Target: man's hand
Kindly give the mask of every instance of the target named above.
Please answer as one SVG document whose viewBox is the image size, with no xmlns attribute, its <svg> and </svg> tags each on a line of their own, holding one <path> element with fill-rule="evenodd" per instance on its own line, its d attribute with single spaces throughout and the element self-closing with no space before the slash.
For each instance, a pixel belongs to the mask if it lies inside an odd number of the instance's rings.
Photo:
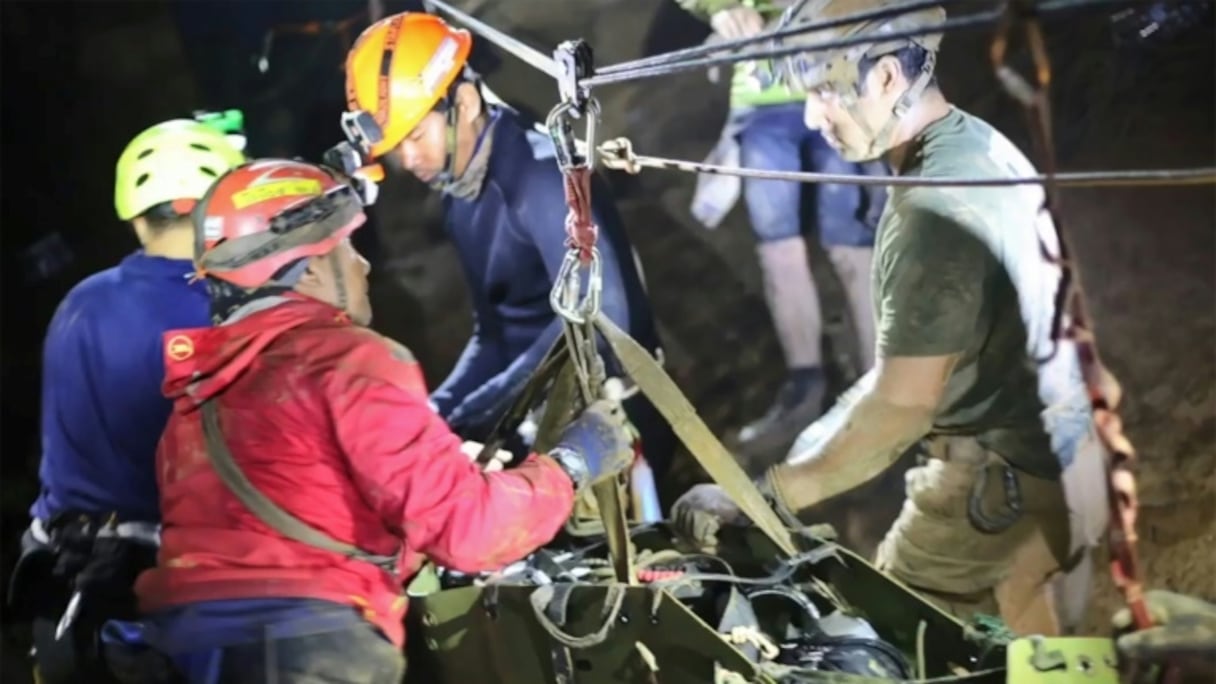
<svg viewBox="0 0 1216 684">
<path fill-rule="evenodd" d="M 683 541 L 703 551 L 712 553 L 717 550 L 718 541 L 717 534 L 723 525 L 748 525 L 748 519 L 717 484 L 701 484 L 693 487 L 677 500 L 671 511 L 674 532 Z"/>
<path fill-rule="evenodd" d="M 1154 626 L 1144 630 L 1123 634 L 1116 639 L 1117 650 L 1123 658 L 1146 663 L 1164 664 L 1174 662 L 1188 671 L 1193 667 L 1203 670 L 1209 667 L 1216 667 L 1216 605 L 1196 598 L 1160 590 L 1151 590 L 1145 596 Z M 1112 622 L 1117 631 L 1124 631 L 1132 626 L 1132 618 L 1129 610 L 1125 608 L 1115 614 Z"/>
<path fill-rule="evenodd" d="M 504 467 L 506 463 L 512 459 L 512 454 L 508 451 L 500 449 L 483 468 L 483 472 L 492 472 L 501 471 Z M 474 462 L 485 446 L 477 441 L 464 441 L 461 446 L 461 451 L 472 461 Z"/>
<path fill-rule="evenodd" d="M 627 426 L 627 420 L 619 402 L 602 399 L 590 405 L 562 431 L 556 444 L 550 451 L 550 456 L 556 459 L 571 478 L 577 491 L 602 479 L 614 476 L 630 468 L 634 460 L 633 442 Z"/>
<path fill-rule="evenodd" d="M 712 15 L 710 22 L 713 30 L 727 40 L 734 40 L 754 36 L 764 31 L 764 20 L 758 11 L 750 7 L 737 7 L 731 9 L 721 10 Z"/>
</svg>

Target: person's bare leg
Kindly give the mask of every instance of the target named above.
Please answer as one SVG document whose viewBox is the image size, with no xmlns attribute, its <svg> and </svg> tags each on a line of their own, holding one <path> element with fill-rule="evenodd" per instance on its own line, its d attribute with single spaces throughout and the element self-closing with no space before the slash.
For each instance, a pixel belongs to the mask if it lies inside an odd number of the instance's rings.
<svg viewBox="0 0 1216 684">
<path fill-rule="evenodd" d="M 819 367 L 822 363 L 821 335 L 822 329 L 822 316 L 818 292 L 809 265 L 808 250 L 804 237 L 797 236 L 760 244 L 757 249 L 763 277 L 765 298 L 789 369 Z"/>
<path fill-rule="evenodd" d="M 861 365 L 860 372 L 864 373 L 873 367 L 875 359 L 875 334 L 876 323 L 873 305 L 872 272 L 873 247 L 837 246 L 827 247 L 827 253 L 836 271 L 844 289 L 858 341 L 857 357 Z"/>
<path fill-rule="evenodd" d="M 738 434 L 738 449 L 758 468 L 775 463 L 802 430 L 822 413 L 826 384 L 822 369 L 821 331 L 822 318 L 818 294 L 809 265 L 806 242 L 801 236 L 760 243 L 758 248 L 764 283 L 765 298 L 785 357 L 788 375 L 773 404 L 763 416 L 744 426 Z"/>
</svg>

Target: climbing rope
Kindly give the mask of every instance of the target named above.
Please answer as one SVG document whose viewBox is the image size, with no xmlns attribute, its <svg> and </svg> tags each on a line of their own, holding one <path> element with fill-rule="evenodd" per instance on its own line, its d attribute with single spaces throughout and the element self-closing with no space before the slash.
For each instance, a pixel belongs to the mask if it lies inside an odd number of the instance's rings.
<svg viewBox="0 0 1216 684">
<path fill-rule="evenodd" d="M 832 20 L 805 24 L 776 31 L 763 32 L 754 36 L 701 48 L 691 48 L 698 57 L 681 60 L 668 60 L 668 54 L 599 68 L 594 75 L 579 82 L 589 88 L 611 84 L 669 75 L 685 71 L 733 64 L 741 61 L 770 60 L 793 55 L 842 49 L 874 42 L 872 35 L 858 35 L 804 45 L 765 48 L 751 51 L 737 52 L 743 46 L 778 42 L 782 39 L 834 27 L 873 20 L 877 17 L 897 16 L 927 7 L 956 4 L 973 5 L 975 0 L 945 0 L 936 3 L 920 1 L 892 9 L 862 12 Z M 883 32 L 883 40 L 910 38 L 968 28 L 989 27 L 1001 22 L 1005 9 L 998 8 L 946 20 L 940 23 L 915 29 Z M 1140 4 L 1144 0 L 1044 0 L 1037 8 L 1038 14 L 1053 14 L 1081 8 L 1104 6 L 1108 7 Z M 736 50 L 727 54 L 720 54 L 725 50 Z"/>
<path fill-rule="evenodd" d="M 1099 437 L 1110 454 L 1107 483 L 1112 518 L 1108 534 L 1112 577 L 1141 630 L 1153 624 L 1144 599 L 1137 553 L 1135 523 L 1138 504 L 1132 467 L 1135 461 L 1135 450 L 1123 432 L 1121 419 L 1117 413 L 1120 394 L 1117 382 L 1101 361 L 1089 317 L 1080 275 L 1070 258 L 1071 251 L 1064 231 L 1057 191 L 1056 162 L 1050 114 L 1050 88 L 1052 68 L 1037 10 L 1031 0 L 1014 0 L 1007 4 L 1000 28 L 995 34 L 990 49 L 990 56 L 996 76 L 1006 91 L 1024 107 L 1028 119 L 1036 152 L 1046 176 L 1044 187 L 1044 209 L 1051 217 L 1058 244 L 1058 256 L 1052 260 L 1061 268 L 1061 278 L 1052 330 L 1052 340 L 1072 342 L 1077 350 Z M 1030 83 L 1005 63 L 1011 36 L 1018 27 L 1023 28 L 1034 66 L 1034 83 Z"/>
<path fill-rule="evenodd" d="M 494 45 L 512 54 L 525 63 L 553 78 L 559 78 L 558 66 L 554 60 L 528 45 L 482 22 L 471 15 L 456 8 L 441 0 L 424 0 L 424 4 L 439 9 Z"/>
<path fill-rule="evenodd" d="M 625 70 L 604 74 L 600 72 L 581 83 L 589 88 L 618 83 L 671 75 L 691 70 L 730 65 L 742 61 L 771 60 L 796 54 L 840 49 L 874 42 L 873 35 L 865 34 L 803 45 L 747 51 Z M 1000 10 L 994 10 L 946 20 L 933 26 L 883 33 L 884 41 L 908 38 L 954 30 L 992 25 L 1000 18 Z"/>
<path fill-rule="evenodd" d="M 729 632 L 720 635 L 729 644 L 743 646 L 751 646 L 757 649 L 761 658 L 767 661 L 776 659 L 780 652 L 778 645 L 755 625 L 739 625 L 731 628 Z"/>
<path fill-rule="evenodd" d="M 600 311 L 602 288 L 601 259 L 596 245 L 598 234 L 591 208 L 591 181 L 594 159 L 590 152 L 594 144 L 596 123 L 599 116 L 599 104 L 593 97 L 580 101 L 575 93 L 554 108 L 547 118 L 546 127 L 553 143 L 563 179 L 568 210 L 565 225 L 567 251 L 559 268 L 550 296 L 550 304 L 563 322 L 563 332 L 569 346 L 584 401 L 588 404 L 600 396 L 605 378 L 603 363 L 595 345 L 594 320 Z M 573 120 L 585 118 L 585 138 L 589 143 L 588 154 L 581 156 L 573 130 Z M 583 68 L 581 64 L 572 66 L 568 79 L 576 79 L 576 70 Z M 582 286 L 584 271 L 587 277 L 586 292 Z M 571 54 L 578 49 L 578 45 L 570 44 Z"/>
<path fill-rule="evenodd" d="M 896 17 L 934 7 L 944 7 L 969 3 L 975 0 L 919 0 L 896 6 L 862 11 L 832 19 L 810 22 L 791 27 L 780 27 L 751 36 L 683 49 L 603 67 L 596 69 L 596 76 L 616 74 L 633 70 L 706 57 L 755 45 L 772 42 L 813 32 L 864 22 L 869 22 Z"/>
<path fill-rule="evenodd" d="M 1204 185 L 1216 183 L 1216 168 L 1106 171 L 1042 174 L 1017 178 L 937 177 L 932 178 L 780 171 L 711 164 L 634 154 L 630 140 L 624 137 L 606 141 L 598 146 L 601 161 L 606 168 L 637 174 L 644 168 L 650 168 L 783 181 L 860 185 L 933 187 L 1041 185 L 1050 182 L 1062 187 L 1103 187 Z"/>
</svg>

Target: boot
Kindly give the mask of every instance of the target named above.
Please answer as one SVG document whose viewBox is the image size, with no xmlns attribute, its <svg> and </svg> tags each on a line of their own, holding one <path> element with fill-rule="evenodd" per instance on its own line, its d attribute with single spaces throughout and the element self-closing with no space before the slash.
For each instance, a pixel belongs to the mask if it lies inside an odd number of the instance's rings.
<svg viewBox="0 0 1216 684">
<path fill-rule="evenodd" d="M 763 416 L 743 427 L 738 434 L 736 448 L 749 471 L 755 470 L 757 474 L 783 460 L 790 447 L 801 432 L 822 414 L 826 388 L 826 379 L 821 367 L 793 369 L 779 390 L 773 403 Z"/>
<path fill-rule="evenodd" d="M 769 410 L 760 418 L 745 426 L 738 434 L 734 445 L 745 461 L 756 460 L 756 466 L 780 461 L 800 431 L 821 414 L 826 383 L 822 369 L 822 318 L 818 292 L 811 274 L 806 241 L 800 236 L 759 243 L 758 254 L 763 277 L 765 298 L 790 374 Z"/>
</svg>

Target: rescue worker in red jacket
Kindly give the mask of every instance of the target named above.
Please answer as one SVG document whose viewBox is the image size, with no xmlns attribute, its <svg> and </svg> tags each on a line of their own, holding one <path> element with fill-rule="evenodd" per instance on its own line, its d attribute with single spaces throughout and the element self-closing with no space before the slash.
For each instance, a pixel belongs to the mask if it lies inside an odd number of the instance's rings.
<svg viewBox="0 0 1216 684">
<path fill-rule="evenodd" d="M 192 683 L 288 681 L 398 683 L 404 670 L 404 584 L 427 557 L 448 568 L 470 573 L 496 569 L 518 560 L 552 538 L 570 514 L 576 489 L 629 465 L 632 455 L 618 409 L 597 403 L 569 425 L 550 455 L 531 455 L 514 469 L 484 473 L 461 451 L 461 441 L 429 406 L 422 373 L 407 349 L 369 330 L 368 263 L 351 247 L 350 236 L 365 220 L 360 198 L 343 177 L 323 167 L 287 160 L 258 160 L 238 167 L 218 179 L 196 209 L 196 262 L 208 285 L 215 327 L 166 332 L 164 392 L 176 402 L 156 455 L 164 525 L 158 566 L 140 576 L 136 589 L 146 615 L 144 640 L 169 656 Z"/>
</svg>

